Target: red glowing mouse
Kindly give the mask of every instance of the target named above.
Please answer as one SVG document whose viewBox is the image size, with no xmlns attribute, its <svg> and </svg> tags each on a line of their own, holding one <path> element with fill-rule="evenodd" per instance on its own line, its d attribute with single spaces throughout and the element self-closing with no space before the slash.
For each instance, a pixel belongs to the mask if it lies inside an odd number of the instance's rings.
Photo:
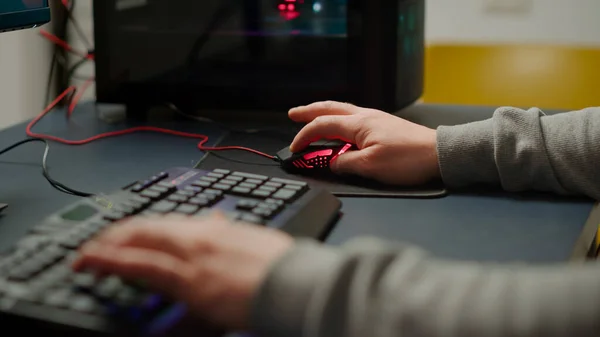
<svg viewBox="0 0 600 337">
<path fill-rule="evenodd" d="M 309 173 L 330 172 L 330 163 L 339 156 L 350 150 L 356 150 L 356 146 L 350 143 L 334 140 L 323 140 L 311 144 L 303 150 L 296 153 L 292 153 L 289 148 L 285 148 L 277 153 L 277 158 L 280 162 L 282 167 L 285 171 L 296 173 L 304 172 Z"/>
</svg>

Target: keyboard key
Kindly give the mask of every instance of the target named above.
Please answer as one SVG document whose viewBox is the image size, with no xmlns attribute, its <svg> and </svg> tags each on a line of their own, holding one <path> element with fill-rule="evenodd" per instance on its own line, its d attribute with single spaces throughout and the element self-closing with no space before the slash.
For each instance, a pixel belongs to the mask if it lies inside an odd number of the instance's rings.
<svg viewBox="0 0 600 337">
<path fill-rule="evenodd" d="M 101 307 L 98 301 L 94 298 L 86 294 L 77 294 L 69 300 L 69 309 L 79 312 L 86 313 L 93 313 L 99 311 Z"/>
<path fill-rule="evenodd" d="M 175 202 L 171 201 L 164 201 L 164 200 L 155 204 L 151 207 L 148 209 L 151 211 L 159 213 L 167 213 L 172 211 L 179 205 Z"/>
<path fill-rule="evenodd" d="M 93 291 L 94 295 L 104 299 L 108 299 L 116 295 L 117 293 L 124 285 L 123 281 L 118 277 L 114 276 L 110 276 L 100 281 L 94 288 Z"/>
<path fill-rule="evenodd" d="M 161 194 L 164 194 L 169 192 L 169 189 L 165 187 L 159 186 L 153 186 L 149 189 L 152 191 L 155 191 Z"/>
<path fill-rule="evenodd" d="M 203 189 L 201 187 L 193 186 L 189 185 L 191 186 L 186 186 L 184 189 L 184 191 L 188 191 L 193 192 L 196 194 L 201 193 Z"/>
<path fill-rule="evenodd" d="M 198 205 L 186 204 L 181 204 L 175 211 L 175 212 L 183 214 L 190 215 L 194 214 L 198 211 L 199 207 Z"/>
<path fill-rule="evenodd" d="M 217 178 L 206 176 L 203 177 L 199 179 L 202 181 L 204 181 L 212 183 L 216 183 L 219 179 Z"/>
<path fill-rule="evenodd" d="M 284 188 L 288 190 L 301 191 L 303 190 L 303 187 L 298 185 L 286 185 Z"/>
<path fill-rule="evenodd" d="M 257 188 L 258 186 L 257 184 L 253 184 L 245 182 L 238 184 L 238 187 L 242 187 L 252 189 L 252 190 Z"/>
<path fill-rule="evenodd" d="M 111 221 L 118 221 L 124 219 L 127 215 L 124 213 L 117 211 L 112 211 L 104 216 L 104 219 Z"/>
<path fill-rule="evenodd" d="M 178 194 L 174 194 L 168 197 L 169 202 L 170 201 L 178 203 L 183 203 L 188 201 L 189 199 L 189 197 L 183 196 Z"/>
<path fill-rule="evenodd" d="M 191 184 L 194 186 L 196 186 L 206 188 L 210 187 L 213 184 L 210 182 L 202 180 L 199 180 Z"/>
<path fill-rule="evenodd" d="M 230 175 L 226 177 L 226 180 L 238 182 L 240 182 L 244 180 L 244 178 L 242 177 Z"/>
<path fill-rule="evenodd" d="M 214 189 L 216 189 L 224 191 L 229 191 L 232 187 L 231 185 L 223 184 L 218 183 L 220 184 L 215 184 L 211 187 Z"/>
<path fill-rule="evenodd" d="M 117 211 L 123 213 L 127 215 L 131 215 L 136 212 L 136 208 L 126 204 L 115 204 L 112 209 L 115 211 Z"/>
<path fill-rule="evenodd" d="M 308 187 L 308 183 L 301 181 L 292 180 L 277 178 L 271 178 L 270 180 L 271 182 L 280 183 L 286 185 L 297 185 L 303 187 Z"/>
<path fill-rule="evenodd" d="M 219 184 L 223 184 L 233 186 L 237 184 L 239 182 L 237 181 L 230 180 L 226 179 L 224 179 L 219 181 Z"/>
<path fill-rule="evenodd" d="M 214 169 L 212 172 L 226 175 L 230 173 L 230 171 L 229 170 L 221 169 Z"/>
<path fill-rule="evenodd" d="M 268 204 L 272 204 L 276 205 L 280 207 L 283 207 L 285 203 L 283 202 L 285 201 L 274 199 L 268 199 L 264 201 L 264 202 Z"/>
<path fill-rule="evenodd" d="M 203 194 L 207 195 L 211 195 L 219 197 L 223 196 L 223 192 L 219 190 L 209 189 L 205 189 L 207 190 L 204 190 Z"/>
<path fill-rule="evenodd" d="M 189 204 L 194 205 L 200 207 L 205 207 L 209 206 L 211 201 L 209 199 L 202 197 L 195 197 L 197 198 L 193 198 L 188 201 Z"/>
<path fill-rule="evenodd" d="M 246 213 L 245 212 L 239 219 L 239 221 L 251 224 L 259 225 L 263 225 L 265 222 L 263 218 L 257 215 Z"/>
<path fill-rule="evenodd" d="M 268 219 L 269 218 L 273 215 L 273 211 L 269 209 L 257 207 L 258 208 L 256 208 L 252 210 L 252 214 L 253 214 L 262 218 Z"/>
<path fill-rule="evenodd" d="M 182 190 L 175 193 L 178 195 L 180 195 L 186 197 L 194 197 L 197 193 L 193 191 L 186 190 Z"/>
<path fill-rule="evenodd" d="M 251 179 L 246 179 L 245 182 L 251 184 L 257 185 L 261 185 L 263 182 L 263 180 Z"/>
<path fill-rule="evenodd" d="M 231 193 L 238 195 L 245 196 L 250 194 L 252 190 L 252 189 L 244 187 L 239 187 L 235 187 L 232 189 L 231 188 Z"/>
<path fill-rule="evenodd" d="M 94 274 L 88 273 L 78 273 L 74 275 L 73 274 L 72 280 L 73 284 L 77 287 L 83 289 L 89 289 L 93 288 L 96 284 L 97 282 L 96 277 Z"/>
<path fill-rule="evenodd" d="M 155 200 L 159 199 L 161 196 L 161 192 L 150 190 L 145 190 L 140 194 L 141 196 Z"/>
<path fill-rule="evenodd" d="M 51 307 L 64 308 L 68 307 L 70 301 L 74 295 L 74 294 L 70 289 L 66 288 L 62 288 L 58 289 L 54 289 L 43 295 L 43 303 Z"/>
<path fill-rule="evenodd" d="M 130 200 L 134 202 L 142 204 L 144 206 L 149 205 L 147 204 L 151 203 L 151 199 L 146 197 L 138 196 L 140 195 L 136 195 L 130 198 Z"/>
<path fill-rule="evenodd" d="M 124 286 L 116 294 L 113 299 L 114 303 L 122 307 L 136 307 L 141 305 L 146 296 L 139 290 L 133 287 L 129 286 Z"/>
<path fill-rule="evenodd" d="M 145 207 L 145 205 L 141 203 L 130 200 L 129 200 L 124 202 L 120 205 L 118 205 L 114 208 L 117 210 L 122 211 L 124 212 L 129 210 L 130 208 L 133 212 L 129 212 L 129 214 L 137 212 Z M 121 209 L 120 207 L 125 207 Z"/>
<path fill-rule="evenodd" d="M 225 174 L 212 172 L 207 174 L 207 177 L 210 177 L 220 179 L 224 178 L 226 176 L 224 175 Z"/>
<path fill-rule="evenodd" d="M 297 195 L 297 191 L 285 189 L 281 189 L 274 194 L 273 193 L 272 198 L 282 200 L 286 202 L 291 202 Z"/>
<path fill-rule="evenodd" d="M 268 186 L 278 188 L 280 188 L 284 185 L 281 183 L 271 181 L 264 183 L 264 186 Z"/>
<path fill-rule="evenodd" d="M 266 191 L 272 193 L 276 192 L 278 189 L 274 187 L 268 186 L 260 186 L 258 190 Z"/>
<path fill-rule="evenodd" d="M 266 198 L 270 197 L 272 193 L 268 191 L 260 190 L 256 190 L 251 193 L 251 196 L 259 198 Z"/>
<path fill-rule="evenodd" d="M 222 194 L 221 196 L 216 194 L 200 194 L 199 193 L 198 198 L 203 198 L 208 200 L 210 205 L 212 205 L 218 201 L 222 198 Z"/>
<path fill-rule="evenodd" d="M 261 181 L 267 180 L 269 178 L 266 176 L 260 175 L 247 173 L 239 172 L 235 172 L 231 174 L 234 176 L 238 176 L 243 178 L 260 180 Z"/>
<path fill-rule="evenodd" d="M 257 200 L 247 199 L 242 199 L 237 202 L 236 208 L 243 210 L 251 210 L 255 208 L 259 205 L 259 202 Z"/>
<path fill-rule="evenodd" d="M 158 183 L 156 186 L 168 189 L 168 190 L 172 190 L 176 188 L 176 187 L 173 183 L 165 181 Z"/>
<path fill-rule="evenodd" d="M 264 202 L 256 205 L 256 207 L 261 208 L 268 209 L 272 211 L 276 211 L 280 209 L 280 206 L 274 204 L 264 203 Z"/>
</svg>

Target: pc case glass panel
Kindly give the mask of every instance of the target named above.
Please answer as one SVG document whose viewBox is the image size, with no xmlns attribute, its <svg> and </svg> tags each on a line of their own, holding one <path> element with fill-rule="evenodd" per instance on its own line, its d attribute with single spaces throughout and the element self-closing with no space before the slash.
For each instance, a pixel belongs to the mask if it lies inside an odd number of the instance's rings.
<svg viewBox="0 0 600 337">
<path fill-rule="evenodd" d="M 117 91 L 135 85 L 181 85 L 196 90 L 187 94 L 202 96 L 213 101 L 232 99 L 270 96 L 277 100 L 279 95 L 299 95 L 309 92 L 319 92 L 325 97 L 334 97 L 331 92 L 346 92 L 348 83 L 347 20 L 347 0 L 147 0 L 141 1 L 119 0 L 112 2 L 111 8 L 106 9 L 104 19 L 108 21 L 99 25 L 106 30 L 99 33 L 105 36 L 104 48 L 96 53 L 108 53 L 109 62 L 103 67 L 109 74 L 99 74 L 103 79 L 100 87 Z"/>
<path fill-rule="evenodd" d="M 425 28 L 424 24 L 425 18 L 425 1 L 415 0 L 399 0 L 397 28 L 398 40 L 396 63 L 397 74 L 396 97 L 398 106 L 403 106 L 409 103 L 405 100 L 420 96 L 424 82 L 423 78 L 425 50 L 424 40 Z"/>
</svg>

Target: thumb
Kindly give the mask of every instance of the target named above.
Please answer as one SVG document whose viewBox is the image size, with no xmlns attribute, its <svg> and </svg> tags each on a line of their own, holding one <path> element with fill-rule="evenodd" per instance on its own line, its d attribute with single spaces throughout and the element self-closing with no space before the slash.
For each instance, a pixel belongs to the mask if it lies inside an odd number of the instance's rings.
<svg viewBox="0 0 600 337">
<path fill-rule="evenodd" d="M 362 150 L 350 151 L 343 154 L 336 158 L 330 163 L 330 167 L 332 171 L 336 174 L 341 174 L 364 175 L 366 172 L 368 163 L 365 159 L 366 149 Z"/>
</svg>

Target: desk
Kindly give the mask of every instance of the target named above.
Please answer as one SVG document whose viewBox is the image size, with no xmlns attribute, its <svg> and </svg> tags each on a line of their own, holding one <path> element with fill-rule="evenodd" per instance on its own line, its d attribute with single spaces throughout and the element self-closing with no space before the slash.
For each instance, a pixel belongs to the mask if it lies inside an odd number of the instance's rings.
<svg viewBox="0 0 600 337">
<path fill-rule="evenodd" d="M 560 262 L 569 258 L 593 205 L 589 200 L 559 198 L 551 196 L 517 197 L 497 192 L 483 194 L 465 192 L 434 200 L 383 199 L 342 199 L 344 215 L 328 239 L 330 244 L 339 244 L 356 236 L 369 235 L 418 244 L 441 257 L 485 261 Z M 48 163 L 52 177 L 73 188 L 92 192 L 111 191 L 171 166 L 193 166 L 203 155 L 196 150 L 196 140 L 156 134 L 137 134 L 108 139 L 77 147 L 52 144 Z M 52 189 L 41 175 L 40 163 L 43 147 L 32 143 L 0 158 L 0 201 L 11 204 L 0 218 L 0 249 L 6 248 L 40 220 L 76 199 Z M 63 113 L 52 113 L 35 130 L 73 139 L 78 139 L 101 132 L 123 128 L 125 125 L 109 125 L 98 120 L 93 105 L 87 104 L 78 108 L 72 121 L 66 122 Z M 494 108 L 450 106 L 417 105 L 399 112 L 401 116 L 429 126 L 455 124 L 490 117 Z M 189 132 L 204 133 L 217 142 L 223 131 L 209 125 L 186 121 L 167 120 L 162 126 Z M 0 145 L 8 145 L 24 138 L 25 125 L 21 124 L 0 132 Z"/>
</svg>

